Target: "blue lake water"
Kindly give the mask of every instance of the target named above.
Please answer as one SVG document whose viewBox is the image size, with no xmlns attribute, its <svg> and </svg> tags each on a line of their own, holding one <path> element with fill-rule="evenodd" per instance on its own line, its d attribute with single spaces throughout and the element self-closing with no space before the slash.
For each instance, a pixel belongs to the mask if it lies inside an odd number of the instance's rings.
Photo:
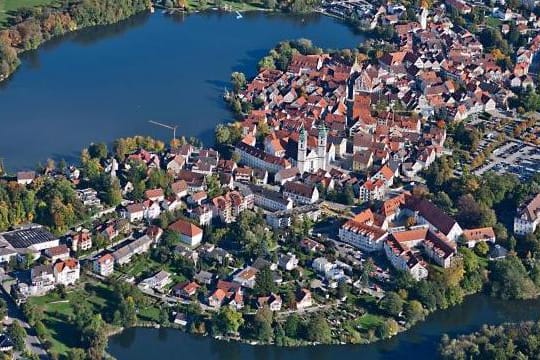
<svg viewBox="0 0 540 360">
<path fill-rule="evenodd" d="M 77 159 L 81 148 L 92 142 L 111 141 L 118 137 L 140 134 L 169 139 L 173 136 L 168 130 L 149 124 L 149 120 L 179 125 L 179 135 L 200 136 L 207 145 L 213 141 L 213 129 L 217 123 L 232 120 L 221 97 L 233 71 L 241 71 L 254 76 L 259 59 L 281 40 L 307 38 L 324 48 L 354 47 L 363 41 L 363 37 L 339 21 L 320 15 L 298 17 L 279 14 L 248 13 L 239 21 L 233 13 L 210 12 L 183 16 L 165 16 L 160 13 L 139 15 L 115 25 L 86 29 L 49 42 L 37 50 L 24 54 L 22 67 L 7 81 L 0 84 L 0 158 L 4 157 L 6 166 L 11 171 L 31 167 L 49 158 L 73 160 Z"/>
</svg>

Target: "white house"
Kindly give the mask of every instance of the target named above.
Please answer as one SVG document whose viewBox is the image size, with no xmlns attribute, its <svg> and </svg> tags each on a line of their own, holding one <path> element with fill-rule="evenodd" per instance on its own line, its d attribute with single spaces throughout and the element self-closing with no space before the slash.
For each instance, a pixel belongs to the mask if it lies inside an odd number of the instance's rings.
<svg viewBox="0 0 540 360">
<path fill-rule="evenodd" d="M 203 230 L 197 226 L 183 219 L 180 219 L 175 222 L 169 226 L 169 229 L 174 231 L 180 234 L 181 241 L 193 247 L 198 245 L 202 242 L 203 234 Z"/>
<path fill-rule="evenodd" d="M 517 214 L 514 220 L 514 233 L 520 235 L 524 235 L 535 232 L 536 229 L 540 223 L 540 192 L 535 197 L 526 203 L 521 207 L 517 210 Z"/>
</svg>

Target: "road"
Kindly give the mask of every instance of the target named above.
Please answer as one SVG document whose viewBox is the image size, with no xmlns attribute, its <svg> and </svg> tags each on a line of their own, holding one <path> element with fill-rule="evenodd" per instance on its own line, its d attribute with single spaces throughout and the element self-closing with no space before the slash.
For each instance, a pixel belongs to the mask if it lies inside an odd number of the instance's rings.
<svg viewBox="0 0 540 360">
<path fill-rule="evenodd" d="M 9 321 L 6 323 L 11 323 L 14 319 L 18 320 L 25 329 L 27 333 L 26 344 L 27 349 L 33 353 L 37 354 L 41 360 L 48 360 L 50 359 L 43 345 L 37 336 L 34 328 L 30 326 L 26 320 L 21 310 L 15 303 L 11 297 L 5 290 L 4 286 L 0 286 L 1 290 L 1 295 L 7 303 L 8 309 L 8 313 Z"/>
</svg>

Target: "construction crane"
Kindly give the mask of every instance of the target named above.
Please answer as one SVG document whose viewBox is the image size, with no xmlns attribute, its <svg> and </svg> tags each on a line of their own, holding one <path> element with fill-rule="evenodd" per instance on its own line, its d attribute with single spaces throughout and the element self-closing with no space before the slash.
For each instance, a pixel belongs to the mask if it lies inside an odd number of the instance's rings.
<svg viewBox="0 0 540 360">
<path fill-rule="evenodd" d="M 176 130 L 178 126 L 179 125 L 175 125 L 173 126 L 165 124 L 151 120 L 150 119 L 149 123 L 163 127 L 167 128 L 171 130 L 173 130 L 173 140 L 176 140 Z"/>
</svg>

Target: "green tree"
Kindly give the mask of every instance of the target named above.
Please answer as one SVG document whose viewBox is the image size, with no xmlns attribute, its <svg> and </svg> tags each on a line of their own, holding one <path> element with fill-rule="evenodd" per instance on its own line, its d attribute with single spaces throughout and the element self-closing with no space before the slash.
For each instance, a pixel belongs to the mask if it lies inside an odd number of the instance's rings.
<svg viewBox="0 0 540 360">
<path fill-rule="evenodd" d="M 291 338 L 296 338 L 298 335 L 300 331 L 301 325 L 301 321 L 297 314 L 293 313 L 294 314 L 289 315 L 286 320 L 284 326 L 285 335 Z"/>
<path fill-rule="evenodd" d="M 276 285 L 275 285 L 272 272 L 268 266 L 266 266 L 259 271 L 255 280 L 254 292 L 259 295 L 268 295 L 276 291 Z"/>
<path fill-rule="evenodd" d="M 388 292 L 382 300 L 381 299 L 380 306 L 381 310 L 387 314 L 393 316 L 398 316 L 401 312 L 403 308 L 404 301 L 397 293 L 393 292 Z"/>
<path fill-rule="evenodd" d="M 246 79 L 245 75 L 241 72 L 233 72 L 231 75 L 231 81 L 234 91 L 237 93 L 246 86 Z"/>
<path fill-rule="evenodd" d="M 259 309 L 258 310 L 253 318 L 254 337 L 259 340 L 265 342 L 269 342 L 273 337 L 274 333 L 272 327 L 272 320 L 273 316 L 272 311 L 266 306 Z"/>
<path fill-rule="evenodd" d="M 19 351 L 23 351 L 26 347 L 25 342 L 27 335 L 26 331 L 21 325 L 18 320 L 14 320 L 12 324 L 8 327 L 7 331 L 7 335 L 10 337 L 13 342 L 15 350 Z"/>
<path fill-rule="evenodd" d="M 404 315 L 407 320 L 412 324 L 413 324 L 424 319 L 424 315 L 425 313 L 422 305 L 419 301 L 415 300 L 410 300 L 412 301 L 407 302 L 404 307 Z"/>
<path fill-rule="evenodd" d="M 491 294 L 504 299 L 527 299 L 535 297 L 537 293 L 537 288 L 529 277 L 524 266 L 518 257 L 511 255 L 502 260 L 492 262 L 490 268 L 490 282 L 489 282 Z"/>
<path fill-rule="evenodd" d="M 327 320 L 323 315 L 319 313 L 312 316 L 309 321 L 306 327 L 306 338 L 310 341 L 321 343 L 327 343 L 331 342 L 332 336 L 330 327 Z"/>
<path fill-rule="evenodd" d="M 219 312 L 214 315 L 214 319 L 213 323 L 217 332 L 224 334 L 236 334 L 241 326 L 243 325 L 244 321 L 242 313 L 238 312 L 229 306 L 222 308 Z"/>
</svg>

